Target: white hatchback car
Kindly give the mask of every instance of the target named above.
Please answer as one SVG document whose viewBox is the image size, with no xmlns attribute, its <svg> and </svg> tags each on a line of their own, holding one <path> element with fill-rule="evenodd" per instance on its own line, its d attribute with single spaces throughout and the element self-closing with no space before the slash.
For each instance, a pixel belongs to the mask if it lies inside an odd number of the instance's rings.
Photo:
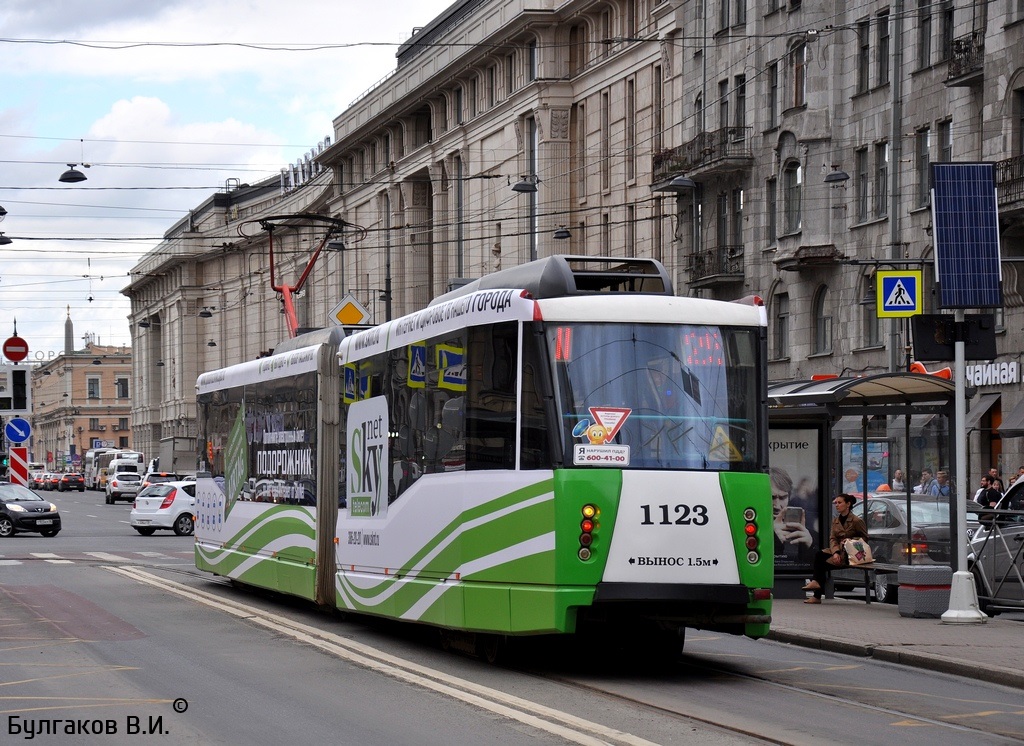
<svg viewBox="0 0 1024 746">
<path fill-rule="evenodd" d="M 129 522 L 134 529 L 144 536 L 152 535 L 156 530 L 172 530 L 178 535 L 193 535 L 194 529 L 196 483 L 191 481 L 174 481 L 150 485 L 142 489 L 135 498 Z"/>
<path fill-rule="evenodd" d="M 139 474 L 131 472 L 121 472 L 121 473 L 108 477 L 105 488 L 105 504 L 114 504 L 117 500 L 133 498 L 137 495 L 141 488 L 142 478 Z"/>
</svg>

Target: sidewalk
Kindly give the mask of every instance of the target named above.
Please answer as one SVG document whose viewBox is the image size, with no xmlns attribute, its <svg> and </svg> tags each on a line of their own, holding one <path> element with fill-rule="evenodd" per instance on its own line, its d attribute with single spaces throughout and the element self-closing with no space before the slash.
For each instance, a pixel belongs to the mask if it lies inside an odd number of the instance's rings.
<svg viewBox="0 0 1024 746">
<path fill-rule="evenodd" d="M 801 646 L 878 659 L 1024 689 L 1024 622 L 986 617 L 987 622 L 978 624 L 943 624 L 940 619 L 924 619 L 900 616 L 898 605 L 875 603 L 867 604 L 862 600 L 839 598 L 833 600 L 825 599 L 821 605 L 805 605 L 802 599 L 776 599 L 773 603 L 773 619 L 769 639 Z"/>
</svg>

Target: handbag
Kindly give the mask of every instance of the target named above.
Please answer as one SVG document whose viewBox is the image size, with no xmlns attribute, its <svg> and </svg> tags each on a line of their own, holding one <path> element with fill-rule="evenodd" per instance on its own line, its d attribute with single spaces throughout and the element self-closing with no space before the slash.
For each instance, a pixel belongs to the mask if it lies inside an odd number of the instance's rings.
<svg viewBox="0 0 1024 746">
<path fill-rule="evenodd" d="M 866 539 L 858 538 L 853 539 L 846 539 L 843 543 L 843 547 L 848 559 L 850 565 L 854 566 L 866 564 L 873 562 L 873 558 L 871 549 Z"/>
</svg>

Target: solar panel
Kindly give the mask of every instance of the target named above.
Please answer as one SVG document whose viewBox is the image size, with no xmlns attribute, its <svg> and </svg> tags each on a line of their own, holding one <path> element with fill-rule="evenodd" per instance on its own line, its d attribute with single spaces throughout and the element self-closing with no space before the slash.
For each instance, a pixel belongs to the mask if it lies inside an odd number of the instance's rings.
<svg viewBox="0 0 1024 746">
<path fill-rule="evenodd" d="M 1000 250 L 994 163 L 933 163 L 931 167 L 932 189 L 932 208 L 935 268 L 939 291 L 938 301 L 941 308 L 989 308 L 1002 306 Z"/>
</svg>

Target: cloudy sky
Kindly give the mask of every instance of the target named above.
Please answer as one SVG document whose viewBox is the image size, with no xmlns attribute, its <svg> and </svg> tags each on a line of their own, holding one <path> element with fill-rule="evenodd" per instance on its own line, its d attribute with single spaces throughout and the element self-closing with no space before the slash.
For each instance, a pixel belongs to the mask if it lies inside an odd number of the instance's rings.
<svg viewBox="0 0 1024 746">
<path fill-rule="evenodd" d="M 168 228 L 232 177 L 249 183 L 275 174 L 332 134 L 331 121 L 358 96 L 394 70 L 397 47 L 455 0 L 386 0 L 378 5 L 350 0 L 5 0 L 0 5 L 0 45 L 5 71 L 0 106 L 0 204 L 7 212 L 0 230 L 14 242 L 0 247 L 0 341 L 16 331 L 30 343 L 30 359 L 43 359 L 63 349 L 64 322 L 69 308 L 79 349 L 87 332 L 102 344 L 130 344 L 127 299 L 119 293 L 128 284 L 128 272 Z M 57 179 L 73 162 L 88 178 L 79 184 L 62 184 Z"/>
</svg>

